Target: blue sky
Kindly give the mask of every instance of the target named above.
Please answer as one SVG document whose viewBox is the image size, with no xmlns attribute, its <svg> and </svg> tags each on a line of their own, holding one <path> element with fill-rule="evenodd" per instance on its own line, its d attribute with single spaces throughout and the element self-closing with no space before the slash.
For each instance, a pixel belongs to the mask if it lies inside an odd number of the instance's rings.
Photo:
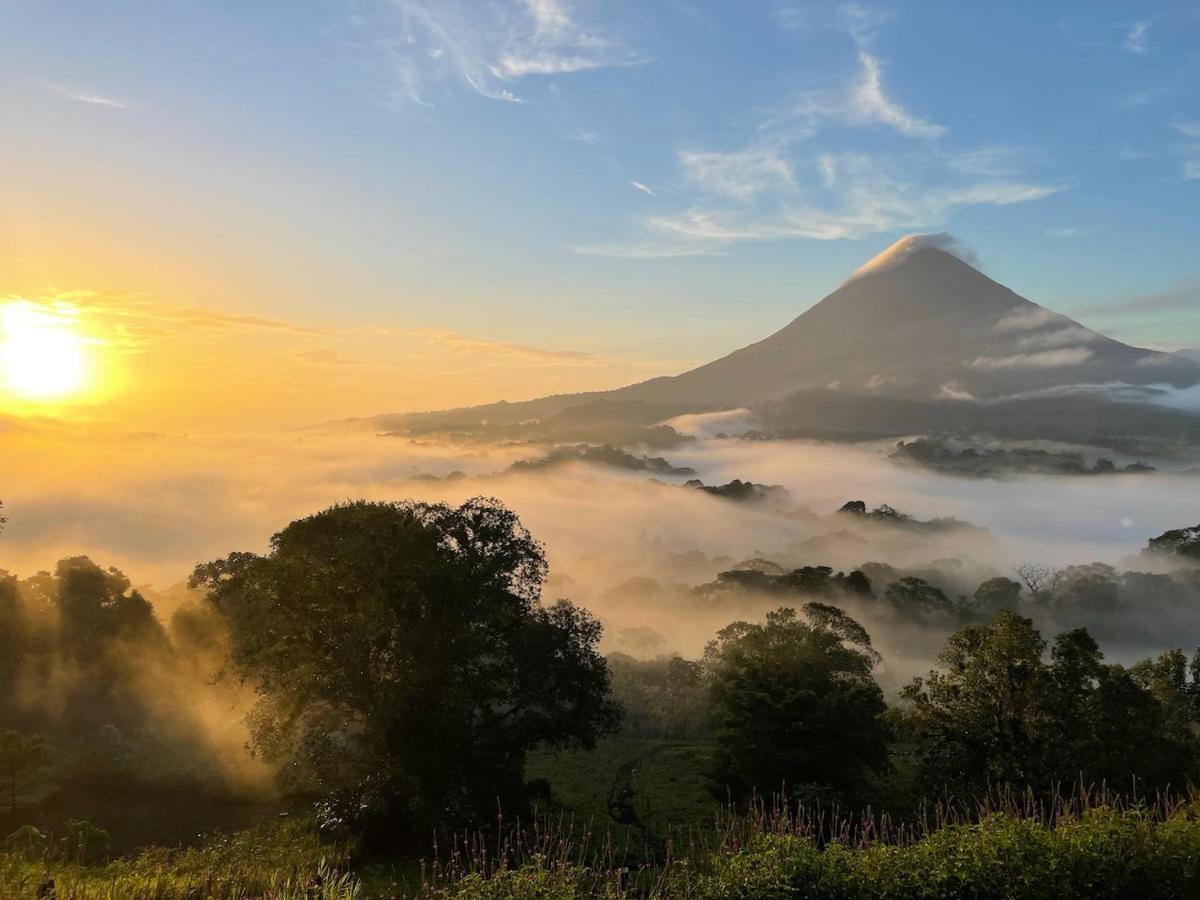
<svg viewBox="0 0 1200 900">
<path fill-rule="evenodd" d="M 780 327 L 896 238 L 914 231 L 949 231 L 975 249 L 987 273 L 1027 296 L 1132 342 L 1165 346 L 1200 345 L 1200 5 L 1190 2 L 828 4 L 803 1 L 402 0 L 215 2 L 4 0 L 0 7 L 0 276 L 0 294 L 88 289 L 304 322 L 444 329 L 492 341 L 613 355 L 668 370 L 723 353 Z"/>
</svg>

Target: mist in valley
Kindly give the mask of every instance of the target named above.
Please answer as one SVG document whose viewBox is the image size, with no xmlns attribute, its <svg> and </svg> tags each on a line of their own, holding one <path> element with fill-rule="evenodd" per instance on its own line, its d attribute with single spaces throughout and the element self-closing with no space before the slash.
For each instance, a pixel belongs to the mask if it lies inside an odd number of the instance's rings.
<svg viewBox="0 0 1200 900">
<path fill-rule="evenodd" d="M 716 437 L 743 421 L 736 412 L 718 417 L 688 417 L 672 422 L 689 439 L 670 450 L 633 449 L 633 456 L 661 456 L 686 474 L 672 475 L 564 460 L 534 469 L 513 464 L 545 457 L 547 446 L 318 431 L 263 435 L 211 436 L 86 434 L 91 451 L 64 467 L 59 449 L 81 437 L 73 431 L 27 429 L 7 435 L 9 457 L 23 476 L 4 497 L 11 522 L 2 538 L 4 569 L 27 576 L 81 552 L 122 571 L 156 601 L 160 620 L 170 619 L 181 584 L 197 562 L 236 550 L 263 551 L 269 536 L 294 519 L 349 499 L 415 499 L 456 504 L 476 495 L 493 496 L 510 506 L 546 549 L 551 575 L 546 593 L 570 598 L 602 617 L 607 647 L 616 648 L 627 629 L 648 628 L 663 635 L 657 651 L 697 655 L 718 628 L 735 618 L 759 615 L 778 598 L 730 598 L 705 606 L 691 592 L 745 560 L 764 559 L 786 571 L 804 566 L 826 566 L 848 572 L 870 563 L 930 573 L 949 597 L 972 594 L 980 583 L 1027 562 L 1056 569 L 1095 562 L 1121 571 L 1153 571 L 1156 563 L 1139 555 L 1149 538 L 1195 520 L 1195 475 L 1166 472 L 1091 478 L 1018 475 L 1002 479 L 960 478 L 896 464 L 887 458 L 894 441 L 848 444 Z M 1156 633 L 1184 645 L 1200 637 L 1200 618 L 1185 610 L 1155 626 L 1143 621 L 1127 635 L 1133 647 Z M 844 503 L 859 500 L 870 509 L 886 504 L 917 521 L 948 520 L 936 529 L 837 515 Z M 691 479 L 718 486 L 736 479 L 783 489 L 747 503 L 684 486 Z M 872 627 L 877 642 L 909 657 L 907 645 Z"/>
</svg>

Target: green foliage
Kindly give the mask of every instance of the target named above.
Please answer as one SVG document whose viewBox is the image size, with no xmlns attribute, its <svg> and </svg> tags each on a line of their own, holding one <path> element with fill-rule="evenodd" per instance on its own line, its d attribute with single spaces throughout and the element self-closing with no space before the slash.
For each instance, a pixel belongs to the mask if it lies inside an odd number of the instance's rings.
<svg viewBox="0 0 1200 900">
<path fill-rule="evenodd" d="M 924 623 L 936 616 L 947 617 L 957 615 L 960 610 L 941 589 L 919 577 L 905 576 L 888 586 L 883 598 L 898 614 L 915 622 Z"/>
<path fill-rule="evenodd" d="M 705 651 L 704 664 L 709 685 L 717 753 L 713 776 L 717 794 L 747 797 L 755 793 L 828 791 L 854 792 L 868 774 L 887 768 L 887 732 L 881 720 L 885 707 L 882 692 L 871 674 L 878 658 L 863 627 L 833 606 L 810 604 L 805 607 L 807 622 L 785 607 L 768 614 L 765 624 L 735 623 L 723 629 Z"/>
<path fill-rule="evenodd" d="M 1066 631 L 1056 637 L 1048 664 L 1044 657 L 1045 643 L 1030 620 L 1002 610 L 991 625 L 970 625 L 953 634 L 938 659 L 939 667 L 923 679 L 916 679 L 902 691 L 902 707 L 893 714 L 903 730 L 920 742 L 927 792 L 972 797 L 993 784 L 1028 786 L 1044 792 L 1063 784 L 1104 782 L 1132 789 L 1137 778 L 1142 789 L 1183 784 L 1196 775 L 1197 683 L 1187 681 L 1182 653 L 1169 654 L 1130 670 L 1104 663 L 1097 644 L 1085 630 Z"/>
<path fill-rule="evenodd" d="M 975 610 L 989 620 L 998 612 L 1005 610 L 1016 612 L 1020 605 L 1022 590 L 1021 583 L 1002 577 L 995 577 L 982 582 L 974 594 Z"/>
<path fill-rule="evenodd" d="M 492 817 L 498 805 L 517 813 L 524 807 L 524 755 L 534 747 L 590 746 L 617 722 L 617 710 L 608 698 L 609 670 L 595 649 L 602 629 L 593 617 L 563 600 L 547 608 L 539 600 L 547 566 L 541 549 L 512 513 L 496 500 L 474 499 L 457 508 L 419 503 L 351 503 L 295 522 L 273 538 L 269 556 L 241 553 L 197 567 L 191 584 L 202 587 L 229 624 L 233 667 L 257 686 L 260 698 L 251 721 L 254 744 L 267 760 L 281 765 L 292 786 L 337 792 L 322 809 L 327 824 L 396 837 L 433 823 L 465 825 Z"/>
<path fill-rule="evenodd" d="M 704 742 L 661 740 L 616 736 L 602 739 L 593 750 L 569 750 L 558 753 L 538 752 L 530 755 L 527 773 L 531 778 L 544 779 L 550 786 L 549 808 L 542 810 L 555 817 L 562 813 L 594 833 L 611 832 L 615 841 L 623 846 L 632 841 L 637 850 L 645 840 L 660 840 L 669 836 L 671 829 L 713 822 L 722 808 L 708 790 L 713 748 Z M 616 795 L 624 792 L 634 821 L 619 823 L 613 819 L 610 803 Z"/>
<path fill-rule="evenodd" d="M 621 729 L 623 735 L 669 739 L 693 738 L 706 730 L 708 716 L 707 697 L 701 664 L 675 655 L 652 660 L 639 660 L 622 653 L 609 654 L 608 662 L 611 673 L 613 698 L 623 709 Z"/>
<path fill-rule="evenodd" d="M 92 842 L 84 847 L 94 847 L 99 835 L 86 823 L 73 823 L 73 829 L 61 839 L 34 843 L 32 853 L 14 847 L 0 854 L 0 896 L 16 898 L 51 896 L 59 900 L 240 900 L 269 897 L 273 900 L 355 900 L 364 896 L 359 880 L 348 871 L 348 847 L 321 843 L 310 826 L 292 825 L 247 831 L 230 837 L 218 836 L 200 848 L 185 850 L 153 848 L 134 858 L 96 865 L 93 857 L 79 858 L 79 839 Z"/>
<path fill-rule="evenodd" d="M 705 900 L 801 900 L 853 900 L 968 897 L 1013 900 L 1068 900 L 1072 898 L 1170 898 L 1194 895 L 1200 888 L 1200 824 L 1191 810 L 1178 812 L 1162 822 L 1140 809 L 1122 811 L 1101 807 L 1062 817 L 1052 825 L 1034 818 L 995 812 L 972 824 L 947 824 L 911 844 L 870 843 L 857 848 L 834 842 L 821 849 L 807 836 L 782 834 L 760 836 L 747 849 L 716 857 L 711 874 L 701 876 L 687 896 Z"/>
</svg>

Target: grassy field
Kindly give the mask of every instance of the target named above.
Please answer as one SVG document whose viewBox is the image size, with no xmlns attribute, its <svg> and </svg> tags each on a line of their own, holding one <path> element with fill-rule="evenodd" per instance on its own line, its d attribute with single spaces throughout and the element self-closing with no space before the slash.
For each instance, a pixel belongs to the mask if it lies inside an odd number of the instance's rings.
<svg viewBox="0 0 1200 900">
<path fill-rule="evenodd" d="M 476 835 L 438 848 L 437 858 L 362 861 L 350 845 L 322 843 L 307 821 L 280 820 L 228 836 L 211 836 L 195 847 L 153 847 L 112 860 L 86 860 L 87 828 L 57 835 L 20 830 L 6 839 L 0 855 L 0 898 L 74 900 L 535 900 L 840 900 L 951 898 L 1010 900 L 1200 897 L 1200 798 L 1131 805 L 1103 791 L 1045 806 L 1023 795 L 1007 795 L 955 811 L 944 807 L 901 828 L 881 820 L 829 820 L 829 809 L 777 809 L 733 818 L 709 792 L 705 777 L 712 749 L 703 743 L 614 737 L 592 751 L 534 755 L 528 775 L 548 781 L 551 801 L 534 822 L 502 822 L 497 833 Z"/>
<path fill-rule="evenodd" d="M 1200 802 L 1124 806 L 1101 796 L 1050 808 L 1018 803 L 979 809 L 975 815 L 941 817 L 915 831 L 835 829 L 836 841 L 816 830 L 809 815 L 763 814 L 729 823 L 707 843 L 684 847 L 660 863 L 629 867 L 609 856 L 584 853 L 577 831 L 542 829 L 535 837 L 508 838 L 499 853 L 469 854 L 452 866 L 424 869 L 424 881 L 411 865 L 355 867 L 349 848 L 320 843 L 311 828 L 301 823 L 281 823 L 215 839 L 196 849 L 151 849 L 115 862 L 87 865 L 51 859 L 35 843 L 0 852 L 0 896 L 6 900 L 302 900 L 365 900 L 379 898 L 426 900 L 840 900 L 971 898 L 979 900 L 1114 900 L 1135 896 L 1147 900 L 1200 896 Z"/>
<path fill-rule="evenodd" d="M 531 755 L 527 769 L 527 778 L 544 778 L 551 786 L 550 815 L 564 813 L 594 831 L 610 830 L 616 839 L 662 841 L 673 829 L 711 821 L 722 807 L 710 793 L 706 777 L 712 749 L 705 743 L 616 737 L 602 741 L 593 751 L 569 751 L 558 754 L 541 753 Z"/>
<path fill-rule="evenodd" d="M 6 900 L 49 898 L 56 900 L 247 900 L 253 898 L 328 900 L 355 900 L 364 896 L 360 880 L 349 871 L 349 848 L 320 842 L 311 827 L 301 822 L 259 827 L 228 836 L 211 837 L 202 847 L 186 849 L 149 848 L 134 856 L 92 865 L 71 861 L 81 855 L 76 848 L 61 845 L 59 836 L 49 835 L 44 839 L 27 832 L 10 836 L 0 857 L 0 896 Z"/>
</svg>

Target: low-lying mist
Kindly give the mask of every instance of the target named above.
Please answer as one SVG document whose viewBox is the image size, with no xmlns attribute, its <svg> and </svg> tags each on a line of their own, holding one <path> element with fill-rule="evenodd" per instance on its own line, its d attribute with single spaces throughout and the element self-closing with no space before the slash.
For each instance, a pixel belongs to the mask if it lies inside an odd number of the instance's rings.
<svg viewBox="0 0 1200 900">
<path fill-rule="evenodd" d="M 0 559 L 7 570 L 27 574 L 83 552 L 126 571 L 135 583 L 166 587 L 184 580 L 196 563 L 238 549 L 262 551 L 270 535 L 292 520 L 344 499 L 418 499 L 457 502 L 479 493 L 499 497 L 545 543 L 556 582 L 575 593 L 600 595 L 616 577 L 647 576 L 698 585 L 721 569 L 715 558 L 780 557 L 783 564 L 853 567 L 872 560 L 908 568 L 948 557 L 1002 575 L 1024 560 L 1060 567 L 1096 561 L 1122 566 L 1154 535 L 1195 521 L 1194 476 L 1160 473 L 1082 479 L 1039 475 L 996 480 L 954 478 L 887 462 L 889 443 L 876 446 L 703 438 L 662 453 L 675 465 L 691 467 L 707 485 L 738 479 L 786 488 L 786 502 L 739 503 L 680 486 L 685 479 L 569 462 L 530 471 L 507 471 L 514 461 L 543 457 L 546 448 L 520 444 L 494 446 L 366 435 L 304 433 L 224 436 L 190 436 L 28 429 L 6 434 L 3 500 L 11 520 L 0 542 Z M 916 536 L 903 530 L 851 529 L 830 514 L 852 499 L 874 506 L 885 503 L 917 519 L 955 518 L 979 527 Z"/>
<path fill-rule="evenodd" d="M 568 598 L 592 611 L 606 627 L 602 649 L 646 658 L 675 653 L 696 659 L 719 629 L 738 619 L 760 620 L 768 610 L 814 600 L 836 603 L 865 625 L 883 659 L 877 675 L 889 696 L 929 665 L 984 581 L 1013 574 L 1022 562 L 1068 572 L 1073 601 L 1032 611 L 1044 632 L 1087 625 L 1117 662 L 1142 658 L 1176 645 L 1190 651 L 1200 640 L 1200 582 L 1160 577 L 1167 568 L 1139 552 L 1151 536 L 1196 522 L 1195 477 L 1160 472 L 1096 477 L 1025 476 L 996 480 L 954 477 L 891 462 L 892 442 L 855 445 L 727 438 L 723 429 L 745 426 L 735 413 L 674 423 L 693 438 L 670 450 L 609 451 L 589 456 L 609 463 L 580 462 L 581 450 L 550 454 L 547 445 L 485 443 L 318 431 L 253 435 L 160 435 L 28 425 L 5 434 L 5 479 L 0 488 L 9 522 L 0 539 L 0 568 L 25 579 L 79 554 L 121 570 L 152 604 L 158 630 L 137 642 L 125 637 L 104 651 L 129 702 L 144 705 L 149 720 L 171 747 L 201 746 L 234 791 L 257 791 L 270 773 L 246 755 L 243 717 L 253 698 L 252 686 L 219 681 L 219 629 L 182 585 L 196 564 L 239 550 L 264 552 L 271 535 L 294 520 L 351 498 L 460 502 L 477 495 L 495 496 L 511 508 L 545 546 L 551 571 L 545 599 Z M 68 699 L 79 704 L 80 670 L 51 653 L 21 699 L 23 715 L 63 721 Z M 868 577 L 873 593 L 810 597 L 778 580 L 796 569 L 822 566 Z M 905 613 L 888 591 L 904 578 L 919 579 L 958 612 Z"/>
</svg>

